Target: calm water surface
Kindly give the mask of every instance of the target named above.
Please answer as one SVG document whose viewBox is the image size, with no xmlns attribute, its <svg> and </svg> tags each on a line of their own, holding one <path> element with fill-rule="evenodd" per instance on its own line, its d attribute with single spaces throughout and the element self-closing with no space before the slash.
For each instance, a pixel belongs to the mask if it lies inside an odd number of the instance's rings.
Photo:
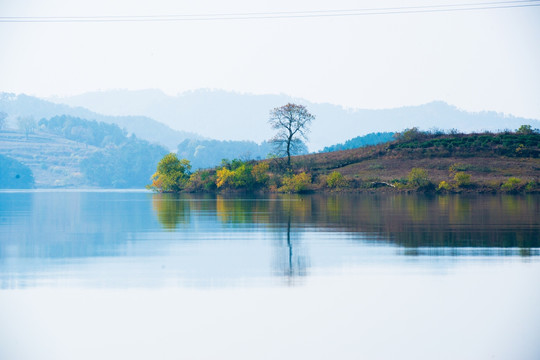
<svg viewBox="0 0 540 360">
<path fill-rule="evenodd" d="M 318 195 L 300 196 L 233 197 L 154 194 L 143 192 L 37 191 L 33 192 L 0 192 L 0 359 L 299 359 L 540 359 L 540 196 L 515 196 Z"/>
</svg>

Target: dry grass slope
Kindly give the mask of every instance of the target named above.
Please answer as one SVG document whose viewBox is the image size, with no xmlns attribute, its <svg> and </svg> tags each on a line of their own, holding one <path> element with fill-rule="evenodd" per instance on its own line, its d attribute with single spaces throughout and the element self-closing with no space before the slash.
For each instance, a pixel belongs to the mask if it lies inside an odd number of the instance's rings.
<svg viewBox="0 0 540 360">
<path fill-rule="evenodd" d="M 471 175 L 472 182 L 484 184 L 499 184 L 511 177 L 517 177 L 525 181 L 538 181 L 540 176 L 540 134 L 521 135 L 513 133 L 485 134 L 430 135 L 424 134 L 422 138 L 405 141 L 401 140 L 379 145 L 336 152 L 315 154 L 295 157 L 294 162 L 297 171 L 303 170 L 308 171 L 316 177 L 329 174 L 333 171 L 337 171 L 349 178 L 364 181 L 375 181 L 390 182 L 406 178 L 413 168 L 422 168 L 427 170 L 431 181 L 436 184 L 453 179 L 456 171 L 462 171 Z"/>
</svg>

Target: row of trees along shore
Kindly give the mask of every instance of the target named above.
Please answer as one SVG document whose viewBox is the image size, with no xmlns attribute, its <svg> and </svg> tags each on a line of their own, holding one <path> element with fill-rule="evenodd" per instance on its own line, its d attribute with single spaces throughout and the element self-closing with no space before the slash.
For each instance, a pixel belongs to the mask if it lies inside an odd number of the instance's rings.
<svg viewBox="0 0 540 360">
<path fill-rule="evenodd" d="M 404 164 L 413 163 L 415 159 L 430 159 L 432 165 L 437 162 L 439 173 L 443 159 L 448 162 L 455 158 L 468 159 L 475 157 L 489 158 L 493 161 L 502 158 L 538 159 L 540 152 L 540 132 L 528 125 L 523 125 L 518 130 L 498 133 L 461 134 L 456 131 L 434 131 L 426 132 L 413 128 L 394 135 L 394 142 L 339 152 L 292 157 L 304 149 L 311 123 L 315 118 L 304 106 L 289 103 L 270 112 L 269 125 L 277 131 L 270 141 L 276 152 L 267 159 L 259 161 L 223 160 L 220 166 L 212 169 L 203 169 L 192 172 L 190 162 L 185 159 L 179 159 L 175 153 L 166 154 L 161 160 L 147 188 L 160 192 L 275 192 L 298 193 L 314 191 L 357 191 L 377 189 L 384 189 L 392 191 L 457 192 L 467 191 L 486 192 L 504 191 L 509 192 L 527 191 L 536 192 L 540 190 L 538 175 L 523 179 L 513 176 L 506 176 L 500 180 L 482 183 L 475 181 L 471 174 L 474 166 L 460 162 L 452 162 L 446 168 L 444 178 L 432 179 L 427 168 L 412 166 L 398 178 L 369 177 L 363 178 L 344 170 L 360 163 L 377 159 L 403 168 Z M 372 164 L 373 168 L 377 170 L 377 164 Z"/>
</svg>

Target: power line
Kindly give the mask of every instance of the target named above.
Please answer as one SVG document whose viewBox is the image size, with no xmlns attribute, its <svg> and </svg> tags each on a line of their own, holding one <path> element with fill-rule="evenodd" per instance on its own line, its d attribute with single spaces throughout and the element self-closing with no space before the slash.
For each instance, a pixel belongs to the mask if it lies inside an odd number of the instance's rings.
<svg viewBox="0 0 540 360">
<path fill-rule="evenodd" d="M 405 14 L 424 13 L 450 12 L 518 8 L 536 7 L 540 6 L 540 0 L 515 0 L 509 1 L 452 4 L 444 5 L 435 5 L 353 9 L 327 10 L 295 11 L 261 12 L 235 13 L 200 14 L 154 15 L 130 15 L 108 16 L 45 16 L 41 17 L 15 16 L 8 16 L 0 17 L 0 22 L 9 23 L 74 23 L 79 22 L 83 23 L 98 22 L 159 22 L 192 21 L 233 20 L 268 19 L 306 18 L 329 17 L 362 16 L 377 15 Z"/>
<path fill-rule="evenodd" d="M 159 18 L 182 17 L 238 16 L 277 15 L 313 14 L 322 13 L 366 12 L 375 11 L 386 11 L 416 9 L 424 9 L 447 8 L 470 6 L 477 6 L 481 5 L 485 6 L 492 5 L 530 3 L 538 2 L 539 0 L 514 0 L 510 1 L 484 2 L 438 5 L 410 6 L 395 7 L 373 8 L 347 9 L 319 10 L 297 11 L 254 12 L 240 13 L 213 13 L 198 14 L 154 15 L 98 16 L 50 16 L 28 17 L 23 16 L 15 17 L 0 17 L 1 18 L 12 19 L 104 19 L 109 18 L 113 19 L 120 18 Z"/>
</svg>

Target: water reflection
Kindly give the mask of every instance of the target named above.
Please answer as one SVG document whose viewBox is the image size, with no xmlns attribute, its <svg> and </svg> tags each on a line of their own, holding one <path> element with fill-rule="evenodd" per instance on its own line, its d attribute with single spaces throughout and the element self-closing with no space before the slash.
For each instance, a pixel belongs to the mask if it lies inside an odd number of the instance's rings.
<svg viewBox="0 0 540 360">
<path fill-rule="evenodd" d="M 540 244 L 540 224 L 537 215 L 540 211 L 539 197 L 535 195 L 521 196 L 488 195 L 474 196 L 356 195 L 324 195 L 296 196 L 274 195 L 264 199 L 224 197 L 207 198 L 208 201 L 195 203 L 199 207 L 204 204 L 205 211 L 216 214 L 218 220 L 222 223 L 284 229 L 297 229 L 313 227 L 333 230 L 376 235 L 383 241 L 390 241 L 405 247 L 474 247 L 537 248 Z M 185 207 L 186 201 L 193 206 L 196 198 L 192 196 L 174 197 L 164 200 L 164 195 L 153 195 L 168 206 L 153 206 L 165 229 L 175 228 L 178 223 L 184 223 L 189 220 Z"/>
<path fill-rule="evenodd" d="M 176 229 L 179 224 L 188 224 L 190 215 L 190 202 L 176 194 L 154 194 L 152 197 L 152 205 L 153 209 L 157 215 L 157 217 L 164 229 L 172 231 L 172 230 Z"/>
<path fill-rule="evenodd" d="M 307 253 L 301 243 L 298 233 L 294 232 L 291 235 L 291 221 L 293 212 L 290 205 L 287 210 L 287 223 L 285 231 L 281 229 L 275 230 L 276 239 L 274 267 L 274 273 L 279 276 L 283 277 L 289 285 L 294 285 L 298 284 L 300 280 L 308 274 L 309 262 L 309 258 Z"/>
<path fill-rule="evenodd" d="M 40 282 L 62 279 L 84 279 L 99 282 L 104 280 L 124 284 L 161 284 L 165 282 L 183 283 L 187 281 L 217 283 L 224 281 L 277 278 L 292 286 L 301 283 L 309 274 L 335 268 L 356 266 L 365 262 L 387 264 L 425 258 L 445 264 L 446 259 L 490 258 L 494 259 L 512 257 L 536 260 L 540 254 L 539 196 L 489 196 L 346 195 L 315 195 L 307 196 L 275 195 L 262 197 L 236 196 L 153 194 L 149 193 L 25 192 L 19 193 L 0 193 L 0 281 L 2 287 L 32 286 Z"/>
</svg>

